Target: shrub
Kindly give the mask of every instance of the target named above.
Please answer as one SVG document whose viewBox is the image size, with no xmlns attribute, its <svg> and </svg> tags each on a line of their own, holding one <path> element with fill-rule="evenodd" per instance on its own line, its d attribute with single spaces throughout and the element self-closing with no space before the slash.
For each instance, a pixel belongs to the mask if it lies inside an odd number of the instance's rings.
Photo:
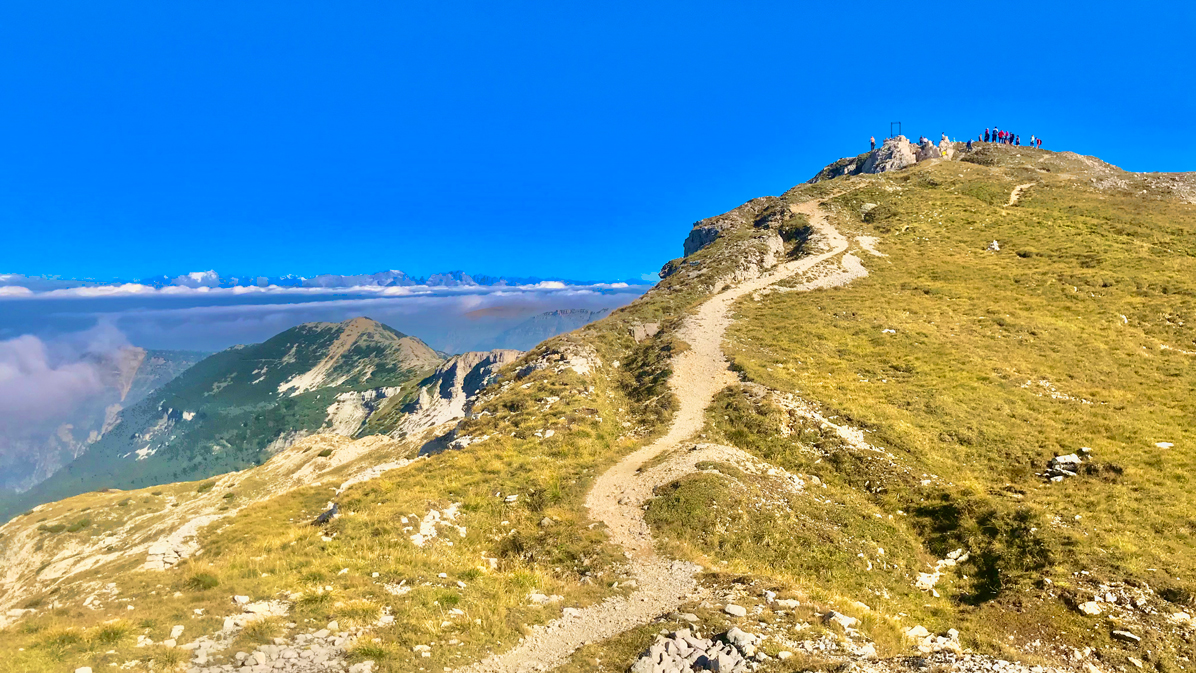
<svg viewBox="0 0 1196 673">
<path fill-rule="evenodd" d="M 194 573 L 186 579 L 184 583 L 184 587 L 192 591 L 204 591 L 214 588 L 219 585 L 219 581 L 217 577 L 210 573 L 201 573 Z"/>
<path fill-rule="evenodd" d="M 326 458 L 331 456 L 333 452 L 332 449 L 325 449 L 317 453 L 318 457 Z"/>
<path fill-rule="evenodd" d="M 90 639 L 94 645 L 109 647 L 115 645 L 128 636 L 131 630 L 129 626 L 123 622 L 118 622 L 105 625 L 99 628 Z"/>
<path fill-rule="evenodd" d="M 65 528 L 67 532 L 78 532 L 90 526 L 92 522 L 87 517 L 73 522 L 69 527 Z"/>
<path fill-rule="evenodd" d="M 196 493 L 204 493 L 212 489 L 217 483 L 213 480 L 209 480 L 211 481 L 204 482 L 199 485 L 196 490 Z"/>
<path fill-rule="evenodd" d="M 239 635 L 237 641 L 243 644 L 267 644 L 282 633 L 281 621 L 275 616 L 254 621 L 246 625 Z"/>
</svg>

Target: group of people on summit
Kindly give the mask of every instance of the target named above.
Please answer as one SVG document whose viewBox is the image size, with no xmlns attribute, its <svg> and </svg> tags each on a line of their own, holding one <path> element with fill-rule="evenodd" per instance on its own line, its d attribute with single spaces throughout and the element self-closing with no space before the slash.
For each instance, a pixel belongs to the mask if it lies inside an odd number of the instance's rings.
<svg viewBox="0 0 1196 673">
<path fill-rule="evenodd" d="M 987 127 L 979 138 L 982 142 L 989 142 L 1019 146 L 1022 145 L 1020 135 L 1007 131 L 1002 131 L 995 127 L 990 131 Z M 1042 139 L 1032 135 L 1028 146 L 1040 149 L 1042 145 Z"/>
<path fill-rule="evenodd" d="M 991 131 L 987 128 L 978 137 L 978 141 L 1018 146 L 1022 146 L 1020 135 L 1007 131 L 1002 131 L 994 127 Z M 1041 149 L 1042 145 L 1042 139 L 1032 135 L 1028 146 L 1034 148 Z M 876 149 L 876 141 L 874 136 L 870 138 L 871 151 Z M 918 144 L 920 145 L 929 142 L 929 139 L 920 136 Z M 971 151 L 973 142 L 970 138 L 967 142 L 967 149 Z M 945 142 L 948 138 L 944 132 L 942 138 Z"/>
</svg>

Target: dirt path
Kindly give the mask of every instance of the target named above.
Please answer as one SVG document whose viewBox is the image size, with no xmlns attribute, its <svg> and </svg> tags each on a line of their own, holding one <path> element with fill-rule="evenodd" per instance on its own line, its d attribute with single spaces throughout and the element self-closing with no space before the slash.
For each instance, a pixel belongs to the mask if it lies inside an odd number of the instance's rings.
<svg viewBox="0 0 1196 673">
<path fill-rule="evenodd" d="M 1006 205 L 1006 207 L 1015 205 L 1020 197 L 1023 191 L 1035 185 L 1035 183 L 1027 183 L 1025 184 L 1018 185 L 1012 190 L 1009 201 Z"/>
<path fill-rule="evenodd" d="M 700 590 L 695 575 L 701 568 L 690 563 L 665 560 L 656 555 L 648 527 L 643 518 L 642 505 L 655 489 L 693 471 L 697 461 L 710 459 L 707 454 L 756 460 L 734 448 L 705 445 L 638 475 L 639 467 L 663 452 L 674 449 L 703 429 L 706 409 L 717 392 L 738 381 L 721 350 L 723 336 L 731 321 L 730 308 L 737 299 L 768 288 L 772 284 L 805 271 L 846 251 L 850 242 L 831 225 L 815 201 L 793 206 L 793 210 L 807 215 L 827 250 L 819 254 L 778 265 L 759 278 L 742 283 L 708 299 L 684 324 L 678 336 L 691 346 L 674 360 L 670 385 L 680 404 L 667 435 L 624 458 L 598 478 L 586 500 L 591 517 L 605 524 L 611 541 L 625 549 L 638 589 L 628 597 L 613 598 L 537 629 L 513 649 L 500 655 L 494 655 L 462 671 L 469 673 L 520 673 L 549 670 L 565 662 L 574 651 L 585 644 L 615 636 L 671 610 L 692 597 Z M 858 276 L 858 258 L 845 261 L 849 272 L 835 275 L 835 281 L 812 282 L 807 289 L 845 283 Z"/>
</svg>

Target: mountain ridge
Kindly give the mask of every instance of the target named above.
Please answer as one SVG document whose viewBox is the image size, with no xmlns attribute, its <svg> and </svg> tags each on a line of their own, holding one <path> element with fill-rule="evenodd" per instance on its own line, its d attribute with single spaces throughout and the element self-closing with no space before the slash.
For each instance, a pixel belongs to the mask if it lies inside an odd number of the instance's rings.
<svg viewBox="0 0 1196 673">
<path fill-rule="evenodd" d="M 701 657 L 732 670 L 1003 671 L 1010 673 L 1184 671 L 1193 659 L 1192 469 L 1193 287 L 1196 213 L 1169 178 L 1123 172 L 1086 158 L 1023 148 L 979 147 L 891 171 L 840 175 L 756 200 L 694 226 L 704 230 L 648 294 L 594 323 L 545 341 L 504 367 L 470 399 L 466 417 L 405 439 L 389 438 L 386 451 L 297 443 L 260 468 L 165 490 L 86 495 L 46 505 L 0 528 L 1 553 L 37 555 L 1 581 L 21 589 L 1 605 L 25 604 L 0 636 L 0 652 L 38 671 L 65 660 L 99 666 L 136 659 L 213 673 L 226 665 L 303 671 L 314 658 L 376 672 L 439 668 L 492 673 L 532 666 L 568 671 L 684 670 Z M 164 570 L 143 570 L 145 550 L 98 567 L 70 551 L 169 512 L 169 499 L 222 518 L 188 532 L 187 553 Z M 283 493 L 258 495 L 252 476 L 285 464 L 306 469 Z M 115 620 L 131 624 L 108 651 L 85 645 Z M 430 436 L 451 437 L 454 449 L 417 457 Z M 171 624 L 185 625 L 186 655 L 177 651 Z M 41 554 L 61 556 L 39 580 Z M 76 641 L 53 629 L 69 618 Z M 329 472 L 323 468 L 343 451 L 352 455 Z M 119 580 L 120 597 L 103 588 Z"/>
<path fill-rule="evenodd" d="M 21 503 L 39 502 L 97 488 L 122 488 L 167 483 L 183 477 L 202 478 L 258 464 L 296 439 L 319 430 L 329 422 L 328 409 L 339 392 L 379 389 L 401 395 L 441 363 L 441 358 L 423 342 L 367 318 L 355 318 L 339 323 L 308 323 L 289 329 L 259 344 L 235 346 L 200 361 L 137 404 L 120 412 L 107 434 L 55 474 L 18 498 Z"/>
</svg>

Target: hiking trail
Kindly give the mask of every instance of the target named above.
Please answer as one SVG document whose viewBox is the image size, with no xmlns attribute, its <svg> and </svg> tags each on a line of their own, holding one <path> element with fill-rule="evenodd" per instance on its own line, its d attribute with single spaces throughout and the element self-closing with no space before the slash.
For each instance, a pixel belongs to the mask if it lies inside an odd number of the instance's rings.
<svg viewBox="0 0 1196 673">
<path fill-rule="evenodd" d="M 706 460 L 763 461 L 732 447 L 703 444 L 639 474 L 640 467 L 660 454 L 675 449 L 701 431 L 705 423 L 705 410 L 719 391 L 740 381 L 731 371 L 722 350 L 723 335 L 731 323 L 730 308 L 737 299 L 766 289 L 772 284 L 804 272 L 847 251 L 850 242 L 831 225 L 817 200 L 790 206 L 794 212 L 806 214 L 827 250 L 816 255 L 780 264 L 758 278 L 743 282 L 707 299 L 684 323 L 677 336 L 691 346 L 675 358 L 669 384 L 680 404 L 666 435 L 623 458 L 597 479 L 585 502 L 592 518 L 605 524 L 611 542 L 624 548 L 637 589 L 628 597 L 615 597 L 537 628 L 510 651 L 490 656 L 460 671 L 464 673 L 526 673 L 549 670 L 565 663 L 574 651 L 589 643 L 605 640 L 653 619 L 694 598 L 700 591 L 696 575 L 701 568 L 689 562 L 665 560 L 656 554 L 642 507 L 655 489 L 696 470 L 696 463 Z M 842 261 L 846 271 L 822 276 L 793 289 L 806 290 L 837 286 L 866 274 L 857 257 L 845 255 Z"/>
<path fill-rule="evenodd" d="M 1007 207 L 1015 205 L 1019 199 L 1023 191 L 1035 185 L 1037 183 L 1027 183 L 1015 186 L 1011 193 L 1010 198 L 1006 206 Z"/>
</svg>

